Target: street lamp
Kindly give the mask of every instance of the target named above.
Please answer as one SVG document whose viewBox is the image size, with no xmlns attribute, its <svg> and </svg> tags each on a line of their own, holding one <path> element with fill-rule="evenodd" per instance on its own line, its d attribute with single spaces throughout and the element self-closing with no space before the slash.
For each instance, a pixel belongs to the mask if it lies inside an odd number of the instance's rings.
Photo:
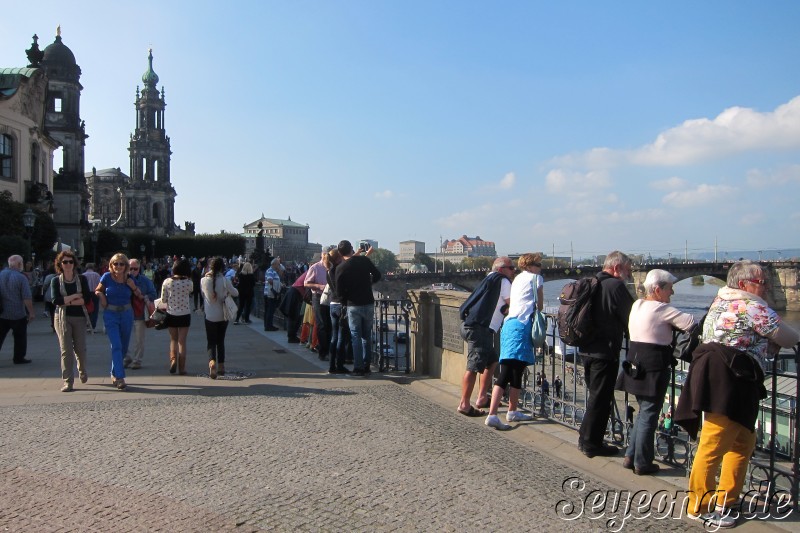
<svg viewBox="0 0 800 533">
<path fill-rule="evenodd" d="M 140 248 L 142 262 L 144 262 L 144 256 L 146 248 L 146 244 L 142 243 L 139 248 Z"/>
<path fill-rule="evenodd" d="M 35 225 L 36 217 L 35 213 L 28 207 L 22 216 L 25 229 L 28 241 L 29 251 L 32 251 L 31 241 L 34 225 Z"/>
<path fill-rule="evenodd" d="M 96 265 L 97 261 L 97 244 L 99 235 L 98 228 L 97 224 L 93 224 L 90 234 L 91 239 L 93 247 L 93 261 Z"/>
<path fill-rule="evenodd" d="M 124 236 L 121 242 L 122 248 L 123 250 L 127 250 L 128 245 L 128 241 Z"/>
<path fill-rule="evenodd" d="M 156 257 L 155 246 L 156 242 L 155 239 L 152 239 L 151 242 L 151 252 L 152 258 L 150 259 L 154 262 Z"/>
</svg>

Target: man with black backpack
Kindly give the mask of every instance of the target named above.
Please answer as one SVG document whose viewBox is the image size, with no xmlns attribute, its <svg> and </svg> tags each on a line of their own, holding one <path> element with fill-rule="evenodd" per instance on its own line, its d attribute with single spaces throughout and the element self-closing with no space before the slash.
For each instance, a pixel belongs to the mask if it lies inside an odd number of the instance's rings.
<svg viewBox="0 0 800 533">
<path fill-rule="evenodd" d="M 459 309 L 460 316 L 462 320 L 461 333 L 462 337 L 468 344 L 466 372 L 462 380 L 462 391 L 458 412 L 471 417 L 486 416 L 481 407 L 488 407 L 490 402 L 487 393 L 499 357 L 494 347 L 494 336 L 499 330 L 508 307 L 514 267 L 510 257 L 499 257 L 493 263 L 492 270 Z M 476 408 L 471 405 L 470 401 L 477 375 L 481 374 L 480 389 Z"/>
<path fill-rule="evenodd" d="M 617 455 L 618 447 L 604 443 L 604 436 L 611 411 L 611 406 L 619 365 L 619 356 L 622 345 L 623 336 L 626 332 L 633 299 L 626 286 L 625 281 L 631 278 L 632 262 L 626 254 L 615 250 L 607 255 L 602 270 L 597 276 L 599 286 L 592 296 L 591 310 L 592 336 L 578 347 L 584 365 L 585 377 L 588 394 L 586 409 L 579 432 L 578 448 L 588 457 Z"/>
</svg>

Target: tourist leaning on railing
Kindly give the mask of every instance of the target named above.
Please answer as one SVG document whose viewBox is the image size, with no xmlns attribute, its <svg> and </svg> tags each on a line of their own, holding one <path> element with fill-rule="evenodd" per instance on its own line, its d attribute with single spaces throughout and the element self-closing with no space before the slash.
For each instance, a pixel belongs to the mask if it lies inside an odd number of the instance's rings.
<svg viewBox="0 0 800 533">
<path fill-rule="evenodd" d="M 659 471 L 659 466 L 655 462 L 654 437 L 667 388 L 669 384 L 674 360 L 672 347 L 673 327 L 688 332 L 695 324 L 694 317 L 669 305 L 676 277 L 664 270 L 656 269 L 649 271 L 643 284 L 646 296 L 634 302 L 630 313 L 628 326 L 630 342 L 623 368 L 617 379 L 616 388 L 635 395 L 640 410 L 630 434 L 630 442 L 623 461 L 623 467 L 634 470 L 636 475 L 650 475 Z"/>
<path fill-rule="evenodd" d="M 703 328 L 702 343 L 695 351 L 676 411 L 675 422 L 683 426 L 692 438 L 696 438 L 702 413 L 704 421 L 689 480 L 688 516 L 714 527 L 733 527 L 750 457 L 756 442 L 755 423 L 758 415 L 759 403 L 767 394 L 763 384 L 767 359 L 777 353 L 780 347 L 788 348 L 800 342 L 800 334 L 782 322 L 777 313 L 768 306 L 764 299 L 768 283 L 766 274 L 759 264 L 751 261 L 739 261 L 730 266 L 726 286 L 720 289 L 708 312 Z M 719 484 L 715 480 L 719 471 Z"/>
</svg>

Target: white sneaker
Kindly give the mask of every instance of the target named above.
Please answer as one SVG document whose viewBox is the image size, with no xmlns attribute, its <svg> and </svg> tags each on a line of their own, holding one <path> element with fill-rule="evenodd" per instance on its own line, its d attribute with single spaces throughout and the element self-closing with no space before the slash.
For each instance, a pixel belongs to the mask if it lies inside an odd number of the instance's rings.
<svg viewBox="0 0 800 533">
<path fill-rule="evenodd" d="M 704 528 L 709 531 L 715 531 L 721 528 L 733 528 L 736 524 L 736 520 L 730 516 L 724 515 L 718 511 L 706 513 L 699 515 L 693 515 L 687 512 L 687 516 L 691 519 L 703 522 Z"/>
<path fill-rule="evenodd" d="M 488 415 L 485 421 L 485 425 L 492 427 L 498 430 L 507 430 L 512 429 L 510 425 L 503 423 L 497 415 Z"/>
<path fill-rule="evenodd" d="M 531 421 L 535 418 L 528 414 L 517 411 L 508 411 L 506 414 L 506 419 L 508 423 L 514 422 Z"/>
</svg>

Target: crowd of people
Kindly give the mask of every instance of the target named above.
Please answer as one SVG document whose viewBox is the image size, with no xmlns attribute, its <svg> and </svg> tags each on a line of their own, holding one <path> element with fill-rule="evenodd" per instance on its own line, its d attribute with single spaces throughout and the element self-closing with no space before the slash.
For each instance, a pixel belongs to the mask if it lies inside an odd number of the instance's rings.
<svg viewBox="0 0 800 533">
<path fill-rule="evenodd" d="M 730 512 L 739 504 L 747 468 L 756 440 L 756 421 L 767 362 L 780 349 L 800 343 L 800 334 L 785 324 L 765 300 L 769 279 L 760 263 L 742 260 L 729 266 L 726 286 L 720 289 L 703 322 L 669 305 L 676 277 L 664 270 L 653 269 L 645 276 L 642 299 L 634 299 L 626 284 L 632 279 L 632 262 L 626 254 L 616 251 L 607 254 L 591 303 L 592 336 L 577 349 L 583 366 L 588 398 L 578 437 L 578 449 L 589 458 L 615 456 L 621 451 L 604 440 L 616 389 L 632 395 L 639 406 L 635 421 L 630 409 L 632 428 L 621 466 L 639 475 L 657 474 L 653 442 L 658 427 L 674 432 L 673 423 L 682 426 L 694 439 L 703 426 L 689 479 L 688 516 L 717 527 L 732 527 L 736 523 Z M 61 251 L 42 284 L 59 347 L 64 392 L 74 391 L 75 369 L 80 383 L 87 383 L 86 334 L 97 327 L 97 313 L 102 310 L 104 329 L 110 343 L 110 371 L 114 387 L 125 390 L 125 370 L 142 368 L 146 325 L 153 309 L 164 309 L 169 337 L 169 373 L 186 374 L 187 336 L 194 310 L 204 312 L 209 375 L 213 379 L 225 374 L 225 335 L 229 322 L 249 324 L 254 289 L 258 275 L 252 264 L 215 258 L 195 260 L 175 257 L 171 267 L 142 268 L 141 262 L 118 252 L 96 272 L 93 264 L 82 270 L 73 251 Z M 499 257 L 477 291 L 485 289 L 489 303 L 486 313 L 464 313 L 461 334 L 467 344 L 467 360 L 458 412 L 467 416 L 486 416 L 485 425 L 500 430 L 511 429 L 511 423 L 533 420 L 518 408 L 526 368 L 534 363 L 532 316 L 543 308 L 541 254 L 526 253 L 515 263 L 509 257 Z M 289 344 L 300 342 L 303 303 L 313 315 L 319 357 L 330 361 L 329 372 L 366 376 L 371 372 L 374 301 L 371 286 L 382 276 L 369 258 L 372 248 L 356 249 L 345 239 L 322 254 L 318 261 L 289 270 L 276 257 L 261 274 L 264 284 L 264 331 L 275 332 L 274 313 L 280 304 Z M 32 279 L 24 275 L 23 257 L 14 254 L 0 275 L 0 348 L 9 331 L 14 337 L 13 363 L 27 365 L 27 324 L 34 319 Z M 700 345 L 695 349 L 677 408 L 664 411 L 666 392 L 674 363 L 674 331 L 690 332 L 701 327 Z M 230 297 L 240 300 L 234 317 L 229 315 L 225 302 Z M 544 372 L 535 379 L 544 396 L 550 390 Z M 504 423 L 497 413 L 507 389 L 508 405 Z M 625 335 L 630 341 L 621 366 L 619 359 Z M 474 407 L 470 401 L 479 375 L 481 382 Z M 556 396 L 561 398 L 561 378 L 553 383 Z M 352 352 L 353 371 L 344 365 Z M 494 336 L 500 334 L 499 352 L 495 349 Z M 496 366 L 500 373 L 492 388 Z"/>
<path fill-rule="evenodd" d="M 615 250 L 607 255 L 590 306 L 593 335 L 577 349 L 583 366 L 588 398 L 579 430 L 578 449 L 589 458 L 616 456 L 621 449 L 604 441 L 616 390 L 628 392 L 638 404 L 638 414 L 633 421 L 633 408 L 628 409 L 632 426 L 621 466 L 637 475 L 655 475 L 661 470 L 655 462 L 654 443 L 657 428 L 674 433 L 673 423 L 680 425 L 694 438 L 703 426 L 689 478 L 687 516 L 715 529 L 734 527 L 749 461 L 755 446 L 759 400 L 767 396 L 763 383 L 767 360 L 782 348 L 794 347 L 800 340 L 800 334 L 785 324 L 765 300 L 770 279 L 759 263 L 742 260 L 729 266 L 726 286 L 718 291 L 701 325 L 692 316 L 669 305 L 676 277 L 662 269 L 649 270 L 643 283 L 644 297 L 635 300 L 626 286 L 632 279 L 632 262 L 626 254 Z M 529 421 L 532 416 L 517 409 L 524 369 L 535 361 L 531 339 L 532 315 L 541 304 L 540 279 L 541 258 L 536 254 L 523 254 L 515 267 L 509 257 L 498 257 L 483 284 L 490 285 L 493 279 L 503 280 L 494 292 L 484 291 L 491 303 L 492 319 L 478 320 L 476 312 L 463 314 L 462 336 L 467 343 L 467 365 L 457 412 L 467 416 L 486 416 L 485 425 L 502 431 L 512 428 L 509 423 Z M 675 414 L 669 405 L 665 414 L 665 397 L 675 360 L 674 331 L 690 333 L 701 327 L 700 345 L 695 349 Z M 499 418 L 498 408 L 507 389 L 508 401 L 505 423 Z M 543 398 L 550 392 L 544 375 L 535 376 Z M 488 385 L 499 361 L 500 371 L 492 395 L 488 396 Z M 475 405 L 470 404 L 477 375 L 483 376 Z M 620 366 L 620 354 L 625 335 L 630 345 Z M 500 331 L 499 354 L 494 348 L 494 335 Z M 556 397 L 561 397 L 561 380 L 556 386 Z"/>
</svg>

